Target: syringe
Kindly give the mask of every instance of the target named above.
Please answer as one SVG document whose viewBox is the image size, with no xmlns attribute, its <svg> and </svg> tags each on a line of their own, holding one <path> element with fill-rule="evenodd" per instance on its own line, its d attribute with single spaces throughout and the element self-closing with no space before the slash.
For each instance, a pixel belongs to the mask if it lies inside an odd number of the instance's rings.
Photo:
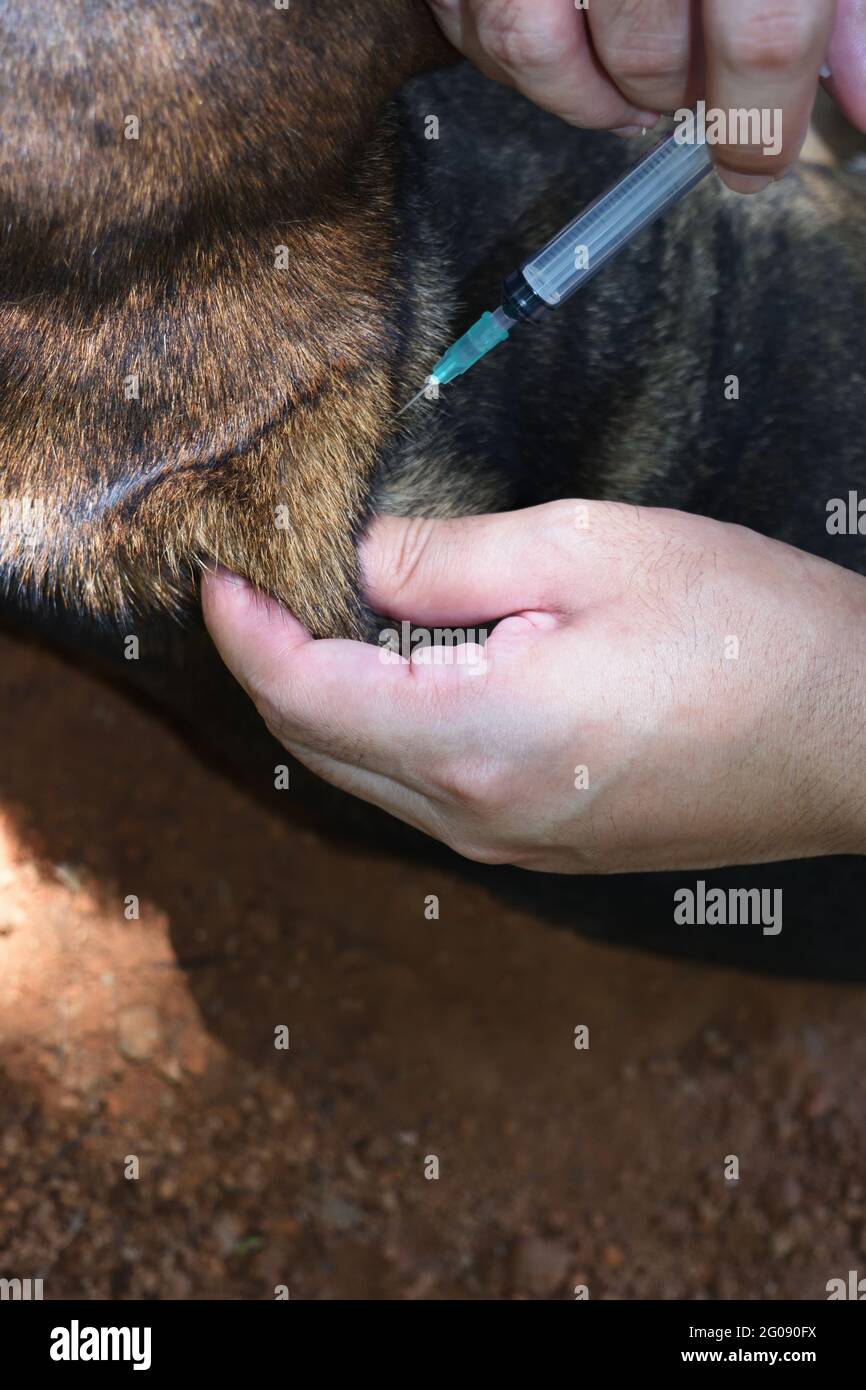
<svg viewBox="0 0 866 1390">
<path fill-rule="evenodd" d="M 705 142 L 680 143 L 675 135 L 670 135 L 552 239 L 541 251 L 527 260 L 504 281 L 501 307 L 486 313 L 446 351 L 434 367 L 429 382 L 444 385 L 465 372 L 505 338 L 520 320 L 537 320 L 566 301 L 626 245 L 708 174 L 713 166 Z"/>
</svg>

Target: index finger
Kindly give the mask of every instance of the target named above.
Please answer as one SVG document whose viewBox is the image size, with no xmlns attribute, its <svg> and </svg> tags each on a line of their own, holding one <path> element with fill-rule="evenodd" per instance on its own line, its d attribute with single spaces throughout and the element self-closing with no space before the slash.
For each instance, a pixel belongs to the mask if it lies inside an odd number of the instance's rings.
<svg viewBox="0 0 866 1390">
<path fill-rule="evenodd" d="M 780 0 L 769 6 L 765 0 L 703 0 L 707 71 L 707 107 L 724 113 L 728 128 L 722 132 L 726 138 L 715 146 L 714 154 L 720 175 L 730 188 L 742 192 L 757 191 L 766 181 L 783 173 L 796 159 L 805 138 L 835 15 L 835 0 Z M 730 129 L 735 117 L 738 130 Z"/>
<path fill-rule="evenodd" d="M 832 75 L 827 84 L 832 96 L 836 99 L 849 121 L 859 130 L 866 132 L 866 0 L 839 0 L 836 22 L 828 52 L 828 62 Z"/>
<path fill-rule="evenodd" d="M 568 0 L 453 0 L 430 0 L 431 7 L 448 39 L 490 77 L 515 87 L 536 104 L 578 126 L 607 129 L 655 124 L 658 114 L 642 110 L 623 96 L 603 70 L 595 54 L 582 10 Z"/>
<path fill-rule="evenodd" d="M 303 626 L 277 602 L 236 577 L 217 570 L 202 577 L 202 607 L 209 632 L 226 665 L 251 698 L 273 733 L 285 744 L 372 772 L 394 777 L 410 786 L 415 780 L 406 771 L 424 759 L 424 750 L 441 742 L 442 730 L 452 725 L 460 688 L 478 672 L 473 664 L 417 665 L 394 651 L 356 641 L 312 638 Z"/>
</svg>

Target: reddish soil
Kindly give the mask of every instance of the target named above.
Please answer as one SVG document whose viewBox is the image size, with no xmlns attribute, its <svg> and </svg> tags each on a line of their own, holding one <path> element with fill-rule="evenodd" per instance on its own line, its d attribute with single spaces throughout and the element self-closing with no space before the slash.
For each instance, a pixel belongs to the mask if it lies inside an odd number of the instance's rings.
<svg viewBox="0 0 866 1390">
<path fill-rule="evenodd" d="M 5 746 L 0 777 L 0 1276 L 43 1277 L 46 1297 L 272 1298 L 281 1284 L 296 1298 L 570 1298 L 579 1283 L 595 1298 L 824 1298 L 827 1279 L 865 1266 L 866 995 L 861 988 L 775 981 L 614 949 L 547 927 L 444 872 L 365 856 L 283 822 L 198 761 L 156 718 L 36 646 L 0 637 L 0 713 Z M 726 1155 L 739 1156 L 740 1182 L 725 1180 Z M 590 1049 L 575 1050 L 574 1028 L 589 1025 Z M 424 918 L 427 895 L 439 895 L 439 921 Z M 275 1028 L 290 1028 L 290 1049 L 274 1048 Z M 124 916 L 129 894 L 140 898 L 139 920 Z M 439 1180 L 426 1178 L 430 1155 L 439 1158 Z"/>
</svg>

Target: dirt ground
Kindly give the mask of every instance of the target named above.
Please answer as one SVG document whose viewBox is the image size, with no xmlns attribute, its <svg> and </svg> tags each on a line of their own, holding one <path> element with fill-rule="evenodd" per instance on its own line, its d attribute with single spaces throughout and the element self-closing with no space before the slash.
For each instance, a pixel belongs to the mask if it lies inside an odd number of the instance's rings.
<svg viewBox="0 0 866 1390">
<path fill-rule="evenodd" d="M 599 945 L 547 927 L 444 872 L 366 857 L 283 822 L 199 762 L 159 720 L 35 645 L 0 637 L 0 1277 L 42 1277 L 46 1298 L 272 1299 L 283 1284 L 293 1298 L 571 1298 L 582 1283 L 592 1298 L 824 1298 L 827 1279 L 866 1267 L 866 1175 L 863 1164 L 866 1087 L 866 994 L 862 988 L 770 980 Z M 439 920 L 425 917 L 425 898 L 439 896 Z M 739 1182 L 725 1178 L 728 1155 L 739 1158 Z M 589 1049 L 574 1048 L 578 1026 L 589 1027 Z M 289 1028 L 289 1048 L 274 1047 L 279 1026 Z"/>
</svg>

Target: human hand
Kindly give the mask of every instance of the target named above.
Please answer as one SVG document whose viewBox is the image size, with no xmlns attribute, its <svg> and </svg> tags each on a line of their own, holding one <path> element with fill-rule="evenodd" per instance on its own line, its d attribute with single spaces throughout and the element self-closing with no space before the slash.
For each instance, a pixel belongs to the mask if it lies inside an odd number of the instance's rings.
<svg viewBox="0 0 866 1390">
<path fill-rule="evenodd" d="M 279 741 L 320 776 L 424 830 L 473 860 L 570 873 L 692 868 L 866 850 L 866 579 L 743 528 L 683 513 L 606 503 L 557 502 L 512 513 L 447 521 L 379 517 L 361 548 L 368 600 L 376 610 L 441 627 L 504 616 L 483 649 L 439 649 L 443 662 L 391 660 L 372 644 L 314 639 L 277 603 L 221 571 L 203 578 L 204 617 L 219 651 Z"/>
<path fill-rule="evenodd" d="M 866 131 L 866 0 L 788 0 L 770 5 L 760 0 L 608 0 L 591 0 L 581 9 L 574 0 L 428 0 L 432 10 L 448 39 L 486 74 L 516 88 L 538 104 L 578 126 L 619 130 L 621 134 L 655 124 L 659 113 L 690 107 L 701 97 L 712 108 L 725 111 L 756 108 L 781 111 L 782 146 L 777 154 L 763 154 L 763 148 L 723 143 L 710 146 L 723 180 L 739 192 L 755 192 L 794 163 L 806 136 L 820 71 L 827 61 L 833 75 L 826 84 L 852 123 Z"/>
</svg>

